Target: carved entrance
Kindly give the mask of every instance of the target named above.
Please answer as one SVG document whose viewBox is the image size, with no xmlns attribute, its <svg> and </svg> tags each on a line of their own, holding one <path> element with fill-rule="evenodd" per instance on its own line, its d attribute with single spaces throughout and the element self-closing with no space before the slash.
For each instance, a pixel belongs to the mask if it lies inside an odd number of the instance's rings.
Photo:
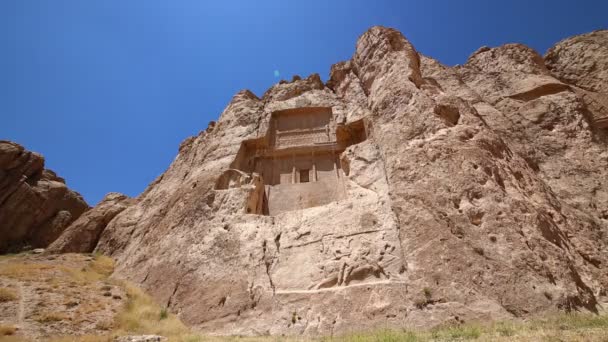
<svg viewBox="0 0 608 342">
<path fill-rule="evenodd" d="M 257 174 L 263 183 L 262 202 L 266 204 L 259 214 L 275 215 L 282 212 L 318 206 L 342 199 L 345 195 L 343 179 L 339 156 L 347 146 L 363 141 L 366 137 L 365 128 L 362 120 L 348 125 L 335 124 L 331 107 L 305 107 L 273 112 L 267 124 L 266 134 L 260 138 L 244 141 L 231 167 L 246 174 Z"/>
</svg>

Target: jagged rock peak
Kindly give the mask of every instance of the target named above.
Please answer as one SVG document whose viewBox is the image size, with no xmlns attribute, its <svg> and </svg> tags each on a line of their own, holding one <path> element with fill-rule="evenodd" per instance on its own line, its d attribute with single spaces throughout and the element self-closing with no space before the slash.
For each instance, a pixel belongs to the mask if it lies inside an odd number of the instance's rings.
<svg viewBox="0 0 608 342">
<path fill-rule="evenodd" d="M 548 50 L 545 56 L 545 60 L 552 73 L 559 79 L 563 81 L 589 91 L 608 93 L 608 60 L 602 56 L 608 55 L 608 30 L 598 30 L 593 32 L 565 39 L 553 47 Z"/>
</svg>

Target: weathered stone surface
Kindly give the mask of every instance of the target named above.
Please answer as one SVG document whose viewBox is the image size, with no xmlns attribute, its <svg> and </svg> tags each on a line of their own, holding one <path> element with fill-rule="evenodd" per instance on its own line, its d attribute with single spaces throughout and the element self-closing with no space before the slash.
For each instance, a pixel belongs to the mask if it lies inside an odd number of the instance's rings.
<svg viewBox="0 0 608 342">
<path fill-rule="evenodd" d="M 575 90 L 582 99 L 590 114 L 590 119 L 597 128 L 604 129 L 608 128 L 608 59 L 604 56 L 608 55 L 608 30 L 600 30 L 566 39 L 559 43 L 548 51 L 545 58 L 548 67 L 556 77 L 575 86 Z"/>
<path fill-rule="evenodd" d="M 5 326 L 14 326 L 17 330 L 10 336 L 0 336 L 0 341 L 23 341 L 40 342 L 55 341 L 59 338 L 70 341 L 86 341 L 91 336 L 104 336 L 102 340 L 109 341 L 108 328 L 114 326 L 117 312 L 123 312 L 128 301 L 126 284 L 117 284 L 108 280 L 108 273 L 112 264 L 106 260 L 84 254 L 43 255 L 43 249 L 35 249 L 30 253 L 21 253 L 0 258 L 0 288 L 4 290 L 9 289 L 15 294 L 15 301 L 0 301 L 0 325 Z"/>
<path fill-rule="evenodd" d="M 90 210 L 86 212 L 70 225 L 63 232 L 45 251 L 49 253 L 89 253 L 93 251 L 97 244 L 103 230 L 114 217 L 133 203 L 133 200 L 125 195 L 118 193 L 108 193 L 100 203 Z"/>
<path fill-rule="evenodd" d="M 608 93 L 608 60 L 605 58 L 608 53 L 608 30 L 600 30 L 576 36 L 563 40 L 547 51 L 545 58 L 548 67 L 552 74 L 562 81 L 593 92 Z"/>
<path fill-rule="evenodd" d="M 477 50 L 463 66 L 450 68 L 420 54 L 398 31 L 375 26 L 359 37 L 353 59 L 333 65 L 326 86 L 317 75 L 276 84 L 260 99 L 247 90 L 236 94 L 215 125 L 182 143 L 176 160 L 133 204 L 114 217 L 103 232 L 96 250 L 117 258 L 117 275 L 139 283 L 185 322 L 205 332 L 217 334 L 328 334 L 382 327 L 426 327 L 443 323 L 520 317 L 555 310 L 596 310 L 599 302 L 605 301 L 608 289 L 608 148 L 607 132 L 591 122 L 588 112 L 602 110 L 599 104 L 592 108 L 586 97 L 601 98 L 603 74 L 588 75 L 579 83 L 569 71 L 561 76 L 562 63 L 546 62 L 536 51 L 519 44 Z M 329 146 L 337 158 L 331 174 L 322 175 L 317 153 Z M 608 53 L 582 56 L 586 63 L 605 65 Z M 298 112 L 305 116 L 289 121 L 285 130 L 275 118 Z M 328 123 L 314 118 L 320 107 L 332 110 Z M 561 43 L 575 57 L 586 45 Z M 339 195 L 326 196 L 326 202 L 314 198 L 328 189 L 340 190 Z M 271 202 L 283 204 L 280 211 L 263 210 Z M 605 47 L 604 34 L 594 36 L 594 42 Z"/>
<path fill-rule="evenodd" d="M 116 338 L 115 341 L 118 342 L 160 342 L 168 340 L 165 337 L 157 335 L 134 335 L 132 336 L 121 336 Z"/>
<path fill-rule="evenodd" d="M 44 158 L 38 154 L 26 150 L 20 145 L 7 141 L 0 141 L 0 253 L 8 251 L 18 251 L 24 246 L 28 245 L 32 247 L 45 247 L 57 238 L 67 226 L 89 208 L 87 204 L 79 194 L 67 188 L 64 180 L 51 171 L 44 168 Z"/>
</svg>

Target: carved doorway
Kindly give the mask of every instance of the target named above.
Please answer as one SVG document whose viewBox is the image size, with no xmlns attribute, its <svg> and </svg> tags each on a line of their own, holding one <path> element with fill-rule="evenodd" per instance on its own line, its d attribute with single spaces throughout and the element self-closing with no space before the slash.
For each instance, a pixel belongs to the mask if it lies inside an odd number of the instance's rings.
<svg viewBox="0 0 608 342">
<path fill-rule="evenodd" d="M 307 169 L 302 169 L 304 170 L 300 170 L 300 183 L 305 183 L 309 182 L 309 170 Z"/>
</svg>

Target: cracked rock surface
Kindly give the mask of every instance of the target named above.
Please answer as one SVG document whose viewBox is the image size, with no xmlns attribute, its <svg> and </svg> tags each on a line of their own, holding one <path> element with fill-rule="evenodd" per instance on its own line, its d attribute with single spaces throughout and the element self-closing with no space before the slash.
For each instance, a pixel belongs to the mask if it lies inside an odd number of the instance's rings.
<svg viewBox="0 0 608 342">
<path fill-rule="evenodd" d="M 554 46 L 544 57 L 521 43 L 477 50 L 462 66 L 448 67 L 431 58 L 420 55 L 406 38 L 392 28 L 372 27 L 359 38 L 352 59 L 333 65 L 326 85 L 315 75 L 274 85 L 260 98 L 245 89 L 234 96 L 216 123 L 182 143 L 175 161 L 135 201 L 113 217 L 101 234 L 96 250 L 117 259 L 116 275 L 138 283 L 186 323 L 206 333 L 254 335 L 322 335 L 374 328 L 428 327 L 443 323 L 521 317 L 558 310 L 594 310 L 608 298 L 608 133 L 602 122 L 608 113 L 604 103 L 608 81 L 607 30 L 571 38 Z M 213 190 L 222 173 L 231 168 L 243 141 L 264 136 L 272 112 L 296 107 L 331 107 L 336 122 L 348 124 L 362 119 L 366 121 L 367 139 L 346 149 L 340 156 L 345 176 L 345 198 L 317 207 L 283 212 L 274 216 L 247 214 L 242 208 L 254 187 L 250 185 Z"/>
<path fill-rule="evenodd" d="M 128 207 L 134 201 L 125 195 L 118 193 L 108 193 L 100 203 L 93 208 L 82 215 L 67 228 L 63 232 L 54 242 L 50 244 L 46 250 L 47 253 L 91 253 L 95 248 L 103 231 L 111 220 L 117 215 Z"/>
<path fill-rule="evenodd" d="M 84 212 L 90 208 L 80 194 L 69 189 L 62 178 L 58 177 L 53 171 L 44 168 L 44 158 L 39 154 L 27 150 L 22 146 L 13 142 L 0 140 L 0 253 L 21 251 L 25 247 L 34 248 L 45 247 L 56 239 L 65 229 L 72 222 Z"/>
</svg>

